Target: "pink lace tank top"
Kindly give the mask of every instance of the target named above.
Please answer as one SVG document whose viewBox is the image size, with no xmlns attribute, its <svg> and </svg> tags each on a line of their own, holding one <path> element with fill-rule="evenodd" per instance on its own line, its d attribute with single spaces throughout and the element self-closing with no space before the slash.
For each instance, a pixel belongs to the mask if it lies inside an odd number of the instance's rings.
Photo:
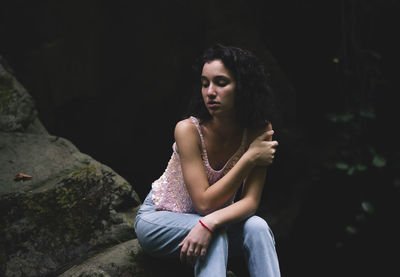
<svg viewBox="0 0 400 277">
<path fill-rule="evenodd" d="M 156 210 L 165 210 L 183 213 L 196 213 L 196 212 L 191 199 L 184 182 L 180 161 L 179 154 L 176 150 L 176 142 L 172 145 L 173 152 L 166 169 L 160 178 L 153 182 L 152 187 L 152 199 L 155 205 Z M 197 128 L 201 141 L 202 147 L 202 158 L 204 167 L 210 187 L 212 185 L 225 175 L 236 163 L 245 152 L 247 136 L 246 128 L 242 137 L 241 145 L 235 153 L 220 170 L 214 170 L 209 163 L 204 141 L 198 119 L 194 117 L 190 117 L 190 118 Z M 233 201 L 234 195 L 225 205 L 230 205 Z"/>
</svg>

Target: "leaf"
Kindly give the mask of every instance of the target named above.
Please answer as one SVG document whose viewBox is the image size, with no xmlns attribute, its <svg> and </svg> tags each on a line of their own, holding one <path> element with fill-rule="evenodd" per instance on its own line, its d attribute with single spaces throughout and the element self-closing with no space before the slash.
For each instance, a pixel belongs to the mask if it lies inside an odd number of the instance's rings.
<svg viewBox="0 0 400 277">
<path fill-rule="evenodd" d="M 376 155 L 373 160 L 372 163 L 374 166 L 380 168 L 386 166 L 386 160 L 383 156 L 377 155 Z"/>
<path fill-rule="evenodd" d="M 354 115 L 350 113 L 343 113 L 341 114 L 329 114 L 327 115 L 328 119 L 329 119 L 333 122 L 347 122 L 353 119 L 354 117 Z"/>
<path fill-rule="evenodd" d="M 367 201 L 363 201 L 361 204 L 362 209 L 367 213 L 369 214 L 373 214 L 375 210 L 374 206 L 369 202 Z"/>
<path fill-rule="evenodd" d="M 345 113 L 347 114 L 343 114 L 339 117 L 339 121 L 346 122 L 347 122 L 354 118 L 354 115 L 349 113 Z"/>
<path fill-rule="evenodd" d="M 347 170 L 349 169 L 349 165 L 343 162 L 337 162 L 336 164 L 335 162 L 335 167 L 341 170 Z"/>
<path fill-rule="evenodd" d="M 363 171 L 367 170 L 368 167 L 366 165 L 362 164 L 356 164 L 356 166 L 355 166 L 358 171 Z"/>
<path fill-rule="evenodd" d="M 345 229 L 347 233 L 351 234 L 355 234 L 359 231 L 356 229 L 356 227 L 349 225 L 345 227 Z"/>
<path fill-rule="evenodd" d="M 347 172 L 348 175 L 353 175 L 354 172 L 356 168 L 353 166 L 349 168 Z"/>
<path fill-rule="evenodd" d="M 361 117 L 368 118 L 372 119 L 375 118 L 375 113 L 373 109 L 364 109 L 366 110 L 361 110 L 359 113 Z"/>
<path fill-rule="evenodd" d="M 22 173 L 18 173 L 18 174 L 14 176 L 14 181 L 24 181 L 32 178 L 32 176 L 27 174 Z"/>
</svg>

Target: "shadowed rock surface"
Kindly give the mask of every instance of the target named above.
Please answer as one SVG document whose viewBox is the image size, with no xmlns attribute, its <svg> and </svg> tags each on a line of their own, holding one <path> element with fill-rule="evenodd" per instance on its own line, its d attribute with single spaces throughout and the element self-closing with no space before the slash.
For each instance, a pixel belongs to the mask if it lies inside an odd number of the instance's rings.
<svg viewBox="0 0 400 277">
<path fill-rule="evenodd" d="M 141 249 L 136 238 L 109 248 L 88 259 L 81 264 L 73 267 L 59 276 L 60 277 L 93 277 L 97 276 L 108 277 L 117 277 L 121 276 L 126 277 L 141 277 L 164 276 L 171 276 L 184 277 L 193 276 L 193 269 L 188 266 L 184 266 L 179 263 L 178 259 L 161 259 L 149 257 Z M 227 273 L 227 277 L 237 277 L 230 269 Z M 245 276 L 243 273 L 238 276 Z"/>
<path fill-rule="evenodd" d="M 0 276 L 50 276 L 64 271 L 73 265 L 82 261 L 104 248 L 134 239 L 133 221 L 140 203 L 140 199 L 129 183 L 107 166 L 82 153 L 68 140 L 50 135 L 39 121 L 33 100 L 19 82 L 12 76 L 3 59 L 0 59 L 0 216 Z M 20 173 L 25 174 L 25 178 L 17 179 L 13 177 Z"/>
</svg>

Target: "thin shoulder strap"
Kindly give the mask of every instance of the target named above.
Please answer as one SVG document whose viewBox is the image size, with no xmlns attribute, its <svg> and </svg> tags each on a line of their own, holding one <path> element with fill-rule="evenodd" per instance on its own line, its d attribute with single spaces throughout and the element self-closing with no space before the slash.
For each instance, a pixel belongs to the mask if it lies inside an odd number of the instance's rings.
<svg viewBox="0 0 400 277">
<path fill-rule="evenodd" d="M 201 131 L 200 125 L 198 119 L 195 117 L 191 116 L 190 118 L 195 125 L 199 134 L 201 141 L 203 152 L 205 149 L 205 145 L 203 135 Z"/>
</svg>

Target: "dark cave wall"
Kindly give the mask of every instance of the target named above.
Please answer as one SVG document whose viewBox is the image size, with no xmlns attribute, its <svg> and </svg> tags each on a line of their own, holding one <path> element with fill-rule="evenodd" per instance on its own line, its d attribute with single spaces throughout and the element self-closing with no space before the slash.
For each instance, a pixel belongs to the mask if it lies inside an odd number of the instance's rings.
<svg viewBox="0 0 400 277">
<path fill-rule="evenodd" d="M 368 138 L 359 140 L 359 145 L 371 140 L 384 153 L 396 153 L 399 136 L 393 129 L 392 121 L 400 116 L 395 97 L 398 91 L 397 72 L 399 43 L 394 40 L 398 23 L 399 1 L 261 1 L 214 1 L 188 2 L 183 0 L 138 2 L 122 0 L 112 1 L 44 1 L 8 0 L 3 2 L 0 11 L 0 54 L 4 56 L 14 70 L 17 77 L 36 101 L 40 119 L 51 134 L 69 139 L 82 151 L 108 165 L 128 180 L 143 199 L 152 181 L 162 173 L 170 156 L 173 139 L 173 127 L 183 114 L 197 76 L 192 76 L 190 69 L 195 59 L 204 48 L 216 42 L 240 46 L 254 51 L 267 65 L 282 113 L 282 121 L 276 136 L 280 143 L 278 156 L 270 177 L 272 181 L 265 191 L 266 196 L 297 202 L 306 194 L 305 207 L 299 214 L 289 240 L 281 244 L 280 258 L 287 272 L 309 272 L 309 260 L 316 261 L 315 276 L 326 276 L 325 268 L 331 268 L 328 259 L 338 262 L 337 272 L 345 268 L 357 275 L 362 266 L 366 274 L 374 256 L 365 248 L 372 239 L 374 247 L 378 245 L 376 238 L 384 238 L 385 245 L 393 245 L 394 238 L 378 228 L 393 220 L 395 213 L 392 204 L 398 200 L 398 189 L 388 188 L 385 182 L 397 173 L 391 170 L 385 179 L 365 178 L 361 180 L 372 182 L 352 187 L 352 180 L 319 176 L 320 180 L 315 180 L 328 156 L 338 149 L 334 135 L 338 130 L 337 125 L 327 124 L 327 114 L 346 110 L 352 100 L 364 97 L 359 90 L 372 75 L 361 76 L 348 71 L 371 66 L 362 58 L 371 54 L 367 50 L 374 50 L 379 57 L 371 69 L 360 72 L 377 72 L 378 79 L 372 98 L 364 98 L 374 105 L 377 119 L 374 123 L 366 126 Z M 366 196 L 376 200 L 377 212 L 360 236 L 343 234 L 345 228 L 354 217 L 353 210 L 360 210 L 359 201 Z M 336 245 L 339 236 L 345 236 L 350 248 L 338 249 Z M 307 190 L 292 190 L 295 183 L 310 184 Z M 384 253 L 384 246 L 379 246 L 377 253 Z M 377 265 L 385 264 L 380 257 Z M 294 196 L 288 197 L 290 191 L 295 191 Z M 394 227 L 388 234 L 395 234 Z"/>
<path fill-rule="evenodd" d="M 183 1 L 133 3 L 128 1 L 90 1 L 76 2 L 72 1 L 27 3 L 23 1 L 9 2 L 2 15 L 4 37 L 8 38 L 1 51 L 36 101 L 40 118 L 51 133 L 71 139 L 83 151 L 118 168 L 120 173 L 139 187 L 146 187 L 141 194 L 142 198 L 153 180 L 161 173 L 168 159 L 173 139 L 173 127 L 185 112 L 185 106 L 192 93 L 192 85 L 197 79 L 191 73 L 191 66 L 204 48 L 217 42 L 240 46 L 254 51 L 269 67 L 279 100 L 281 100 L 286 122 L 294 122 L 296 103 L 295 91 L 273 55 L 264 43 L 269 40 L 261 33 L 264 17 L 254 8 L 241 1 L 231 3 L 210 1 L 189 5 Z M 18 14 L 21 21 L 12 21 Z M 143 166 L 137 169 L 138 159 Z M 254 5 L 262 5 L 260 1 Z"/>
</svg>

